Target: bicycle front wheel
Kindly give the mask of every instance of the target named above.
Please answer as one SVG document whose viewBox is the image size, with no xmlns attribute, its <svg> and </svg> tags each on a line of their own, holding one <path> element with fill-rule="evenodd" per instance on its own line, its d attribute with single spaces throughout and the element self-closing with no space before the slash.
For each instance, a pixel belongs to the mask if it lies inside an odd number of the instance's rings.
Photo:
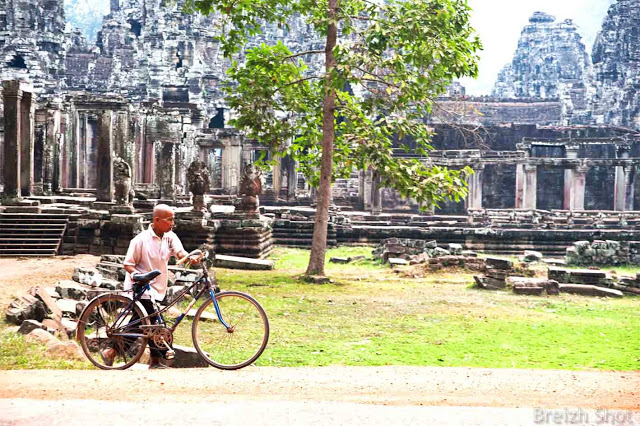
<svg viewBox="0 0 640 426">
<path fill-rule="evenodd" d="M 227 324 L 228 328 L 219 321 L 215 306 L 211 299 L 206 300 L 196 313 L 192 325 L 192 337 L 195 348 L 204 359 L 211 365 L 220 369 L 231 370 L 242 368 L 254 362 L 262 353 L 266 347 L 269 336 L 269 326 L 268 319 L 264 310 L 257 301 L 250 296 L 240 292 L 231 291 L 219 293 L 215 295 L 222 319 Z"/>
<path fill-rule="evenodd" d="M 141 336 L 142 332 L 140 326 L 148 324 L 144 308 L 138 303 L 132 304 L 132 300 L 122 295 L 110 294 L 104 294 L 93 299 L 86 307 L 81 314 L 78 323 L 76 335 L 87 358 L 96 366 L 102 369 L 126 369 L 136 363 L 142 356 L 146 347 L 147 339 Z M 121 336 L 126 333 L 137 335 L 139 337 Z M 134 322 L 135 325 L 129 326 L 129 322 Z"/>
</svg>

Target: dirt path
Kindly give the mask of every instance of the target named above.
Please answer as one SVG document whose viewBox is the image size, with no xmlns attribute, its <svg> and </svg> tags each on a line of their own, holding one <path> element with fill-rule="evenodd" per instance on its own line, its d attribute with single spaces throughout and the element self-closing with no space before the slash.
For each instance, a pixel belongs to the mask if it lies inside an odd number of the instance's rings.
<svg viewBox="0 0 640 426">
<path fill-rule="evenodd" d="M 588 372 L 422 367 L 337 367 L 303 368 L 249 367 L 239 371 L 231 372 L 208 369 L 137 370 L 121 371 L 0 371 L 0 398 L 20 398 L 54 400 L 92 399 L 160 402 L 211 402 L 255 400 L 326 401 L 393 405 L 527 407 L 543 407 L 547 408 L 572 407 L 640 410 L 640 372 Z"/>
</svg>

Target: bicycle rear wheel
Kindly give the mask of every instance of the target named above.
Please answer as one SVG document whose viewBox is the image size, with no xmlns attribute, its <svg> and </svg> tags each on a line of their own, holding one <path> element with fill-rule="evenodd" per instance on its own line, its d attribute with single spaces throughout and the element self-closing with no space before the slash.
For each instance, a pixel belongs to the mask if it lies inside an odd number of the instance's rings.
<svg viewBox="0 0 640 426">
<path fill-rule="evenodd" d="M 220 369 L 231 370 L 242 368 L 254 362 L 262 353 L 266 347 L 269 336 L 269 326 L 268 319 L 264 310 L 257 301 L 250 296 L 240 292 L 230 291 L 216 294 L 216 300 L 220 309 L 222 319 L 226 322 L 229 328 L 221 324 L 215 309 L 215 305 L 211 299 L 206 300 L 196 313 L 192 325 L 192 337 L 195 348 L 209 364 Z"/>
<path fill-rule="evenodd" d="M 142 356 L 146 347 L 147 337 L 127 337 L 115 335 L 115 333 L 141 333 L 140 325 L 148 324 L 147 314 L 142 306 L 138 303 L 133 304 L 128 310 L 132 300 L 122 295 L 110 294 L 103 294 L 92 300 L 82 312 L 79 319 L 76 335 L 87 358 L 96 366 L 102 369 L 126 369 L 136 363 Z M 141 323 L 128 327 L 129 322 L 136 318 L 144 318 Z"/>
</svg>

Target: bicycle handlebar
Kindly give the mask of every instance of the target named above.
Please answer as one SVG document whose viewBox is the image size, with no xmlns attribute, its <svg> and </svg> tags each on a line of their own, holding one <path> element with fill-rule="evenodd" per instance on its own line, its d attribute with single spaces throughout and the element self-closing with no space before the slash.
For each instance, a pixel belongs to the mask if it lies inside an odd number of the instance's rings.
<svg viewBox="0 0 640 426">
<path fill-rule="evenodd" d="M 200 254 L 200 260 L 206 259 L 208 256 L 208 252 L 204 252 L 204 254 L 201 250 L 197 249 L 189 253 L 177 262 L 176 265 L 179 265 L 189 260 L 190 256 L 197 254 Z"/>
</svg>

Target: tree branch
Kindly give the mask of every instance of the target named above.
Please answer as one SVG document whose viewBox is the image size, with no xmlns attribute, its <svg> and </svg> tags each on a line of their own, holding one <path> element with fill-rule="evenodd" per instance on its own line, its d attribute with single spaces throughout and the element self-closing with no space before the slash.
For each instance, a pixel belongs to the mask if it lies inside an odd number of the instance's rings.
<svg viewBox="0 0 640 426">
<path fill-rule="evenodd" d="M 310 51 L 306 51 L 298 53 L 286 57 L 283 59 L 292 59 L 301 56 L 313 54 L 324 54 L 325 52 L 325 50 L 308 50 Z"/>
<path fill-rule="evenodd" d="M 311 77 L 306 77 L 286 84 L 278 88 L 271 94 L 274 95 L 280 90 L 293 85 L 301 83 L 308 80 L 315 79 L 319 79 L 324 77 L 316 76 L 309 76 Z"/>
</svg>

